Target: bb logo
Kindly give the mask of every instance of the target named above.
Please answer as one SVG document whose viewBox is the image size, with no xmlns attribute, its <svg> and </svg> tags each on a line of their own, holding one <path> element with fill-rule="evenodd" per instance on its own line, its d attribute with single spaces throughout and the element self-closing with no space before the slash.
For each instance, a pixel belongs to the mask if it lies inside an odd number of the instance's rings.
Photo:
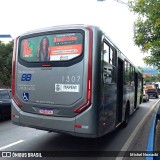
<svg viewBox="0 0 160 160">
<path fill-rule="evenodd" d="M 21 81 L 30 81 L 32 76 L 32 74 L 22 74 Z"/>
</svg>

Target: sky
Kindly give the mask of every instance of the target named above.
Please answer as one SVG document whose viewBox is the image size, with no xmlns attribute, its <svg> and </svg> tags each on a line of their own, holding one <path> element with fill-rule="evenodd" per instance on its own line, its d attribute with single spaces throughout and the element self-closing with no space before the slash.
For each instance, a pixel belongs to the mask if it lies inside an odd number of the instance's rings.
<svg viewBox="0 0 160 160">
<path fill-rule="evenodd" d="M 22 34 L 28 31 L 45 27 L 49 27 L 58 25 L 73 24 L 83 24 L 96 25 L 100 27 L 110 38 L 116 45 L 128 58 L 132 62 L 137 66 L 145 66 L 145 65 L 142 59 L 146 54 L 141 53 L 140 49 L 134 45 L 133 36 L 133 24 L 136 18 L 136 16 L 132 13 L 131 13 L 126 5 L 119 3 L 114 0 L 106 0 L 102 2 L 98 2 L 97 0 L 0 0 L 0 7 L 1 5 L 0 13 L 1 17 L 0 28 L 0 34 L 10 34 L 13 39 Z M 127 2 L 127 0 L 122 1 Z"/>
</svg>

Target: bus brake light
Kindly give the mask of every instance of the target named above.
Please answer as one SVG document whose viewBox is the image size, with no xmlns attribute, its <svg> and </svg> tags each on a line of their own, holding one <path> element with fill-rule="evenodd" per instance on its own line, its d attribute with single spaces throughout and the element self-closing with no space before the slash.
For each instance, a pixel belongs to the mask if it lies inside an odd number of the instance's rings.
<svg viewBox="0 0 160 160">
<path fill-rule="evenodd" d="M 91 97 L 92 81 L 92 56 L 93 40 L 93 32 L 91 28 L 87 27 L 86 29 L 89 31 L 89 45 L 88 60 L 88 73 L 87 84 L 87 88 L 86 95 L 87 93 L 86 101 L 80 106 L 73 111 L 76 113 L 80 113 L 86 109 L 91 105 Z"/>
<path fill-rule="evenodd" d="M 18 107 L 22 107 L 22 106 L 19 101 L 15 98 L 15 82 L 16 68 L 16 56 L 17 46 L 17 42 L 19 37 L 15 40 L 13 53 L 12 68 L 12 98 L 17 105 Z"/>
</svg>

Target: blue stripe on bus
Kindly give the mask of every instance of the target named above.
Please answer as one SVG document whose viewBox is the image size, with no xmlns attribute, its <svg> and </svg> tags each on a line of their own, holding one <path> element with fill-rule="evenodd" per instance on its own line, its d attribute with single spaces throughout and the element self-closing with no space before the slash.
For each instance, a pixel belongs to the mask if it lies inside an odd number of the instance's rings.
<svg viewBox="0 0 160 160">
<path fill-rule="evenodd" d="M 154 151 L 154 141 L 155 129 L 156 115 L 157 112 L 155 112 L 154 115 L 154 117 L 152 121 L 152 125 L 150 131 L 148 141 L 147 152 L 151 152 Z M 146 157 L 146 160 L 153 160 L 153 157 Z"/>
</svg>

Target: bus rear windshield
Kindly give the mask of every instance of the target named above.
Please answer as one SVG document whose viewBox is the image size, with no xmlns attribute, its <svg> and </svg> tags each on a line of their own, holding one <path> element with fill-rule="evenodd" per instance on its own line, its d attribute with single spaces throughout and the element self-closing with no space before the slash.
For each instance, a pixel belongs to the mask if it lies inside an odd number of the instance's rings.
<svg viewBox="0 0 160 160">
<path fill-rule="evenodd" d="M 31 37 L 22 39 L 20 43 L 20 56 L 23 61 L 30 62 L 50 61 L 67 61 L 75 58 L 81 55 L 83 51 L 83 35 L 80 33 L 68 33 L 64 34 L 65 33 L 61 34 L 43 35 Z"/>
</svg>

